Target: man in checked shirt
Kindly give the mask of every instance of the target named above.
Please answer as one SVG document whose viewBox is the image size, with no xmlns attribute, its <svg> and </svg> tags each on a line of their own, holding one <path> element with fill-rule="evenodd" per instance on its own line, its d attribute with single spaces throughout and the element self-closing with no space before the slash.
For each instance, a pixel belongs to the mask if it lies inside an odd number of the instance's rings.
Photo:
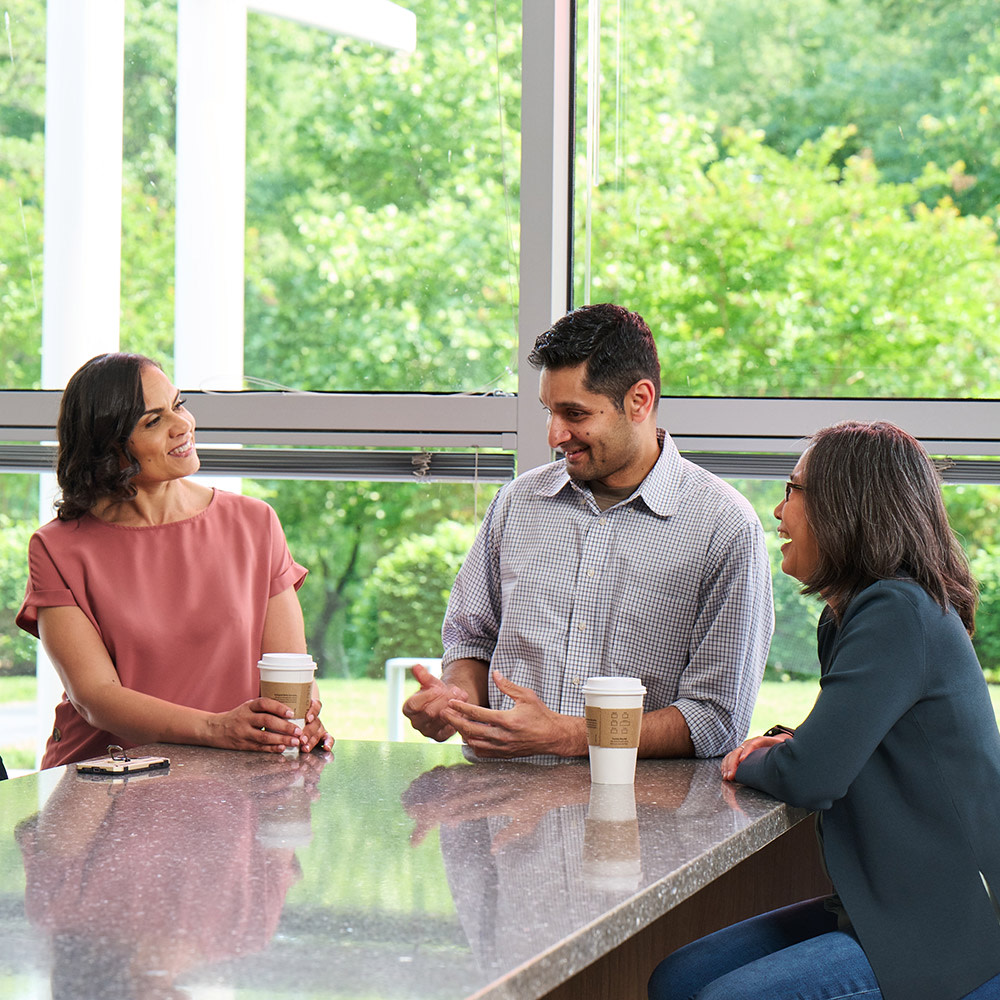
<svg viewBox="0 0 1000 1000">
<path fill-rule="evenodd" d="M 639 676 L 647 691 L 639 754 L 648 757 L 717 757 L 736 747 L 747 733 L 773 630 L 771 579 L 761 523 L 746 498 L 711 474 L 681 457 L 670 437 L 656 425 L 661 371 L 652 334 L 640 315 L 611 304 L 595 304 L 571 312 L 538 337 L 528 361 L 540 371 L 540 400 L 548 415 L 548 443 L 564 456 L 558 461 L 523 473 L 498 492 L 454 584 L 443 625 L 443 679 L 414 667 L 421 689 L 407 700 L 402 711 L 422 734 L 441 741 L 458 732 L 479 757 L 587 756 L 582 685 L 589 675 Z"/>
</svg>

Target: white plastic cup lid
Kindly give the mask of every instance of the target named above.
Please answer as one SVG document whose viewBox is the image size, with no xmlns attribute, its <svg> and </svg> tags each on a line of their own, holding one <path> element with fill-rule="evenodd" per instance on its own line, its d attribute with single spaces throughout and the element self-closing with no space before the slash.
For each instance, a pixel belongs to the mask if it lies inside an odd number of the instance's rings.
<svg viewBox="0 0 1000 1000">
<path fill-rule="evenodd" d="M 603 695 L 628 695 L 645 694 L 646 690 L 639 678 L 623 676 L 595 676 L 587 678 L 582 689 L 584 694 Z"/>
<path fill-rule="evenodd" d="M 268 668 L 311 669 L 317 666 L 309 654 L 291 653 L 264 653 L 258 663 L 258 666 Z"/>
</svg>

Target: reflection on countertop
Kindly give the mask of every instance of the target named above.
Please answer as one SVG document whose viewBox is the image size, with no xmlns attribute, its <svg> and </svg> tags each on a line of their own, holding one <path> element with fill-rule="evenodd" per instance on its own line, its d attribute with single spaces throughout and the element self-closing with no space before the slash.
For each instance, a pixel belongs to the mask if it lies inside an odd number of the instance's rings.
<svg viewBox="0 0 1000 1000">
<path fill-rule="evenodd" d="M 758 793 L 720 782 L 718 761 L 638 761 L 635 786 L 592 786 L 586 761 L 551 765 L 487 762 L 439 767 L 421 775 L 407 790 L 403 801 L 416 823 L 414 837 L 418 842 L 438 825 L 444 863 L 456 908 L 481 969 L 497 979 L 557 945 L 575 968 L 581 968 L 594 958 L 591 924 L 602 921 L 598 932 L 613 944 L 680 901 L 764 843 L 740 837 L 787 808 Z"/>
<path fill-rule="evenodd" d="M 275 933 L 289 887 L 300 877 L 293 848 L 308 842 L 310 810 L 325 761 L 319 756 L 288 762 L 272 757 L 262 769 L 236 754 L 224 770 L 195 756 L 174 765 L 173 772 L 153 771 L 120 777 L 85 775 L 66 768 L 41 811 L 15 828 L 26 875 L 25 912 L 30 922 L 50 938 L 52 998 L 80 996 L 84 983 L 88 996 L 170 998 L 187 995 L 173 984 L 191 968 L 265 950 Z"/>
<path fill-rule="evenodd" d="M 77 997 L 208 998 L 223 988 L 239 998 L 284 996 L 422 998 L 538 997 L 774 837 L 803 816 L 764 795 L 720 783 L 717 761 L 639 761 L 634 788 L 591 787 L 586 761 L 547 766 L 514 762 L 469 763 L 455 745 L 339 741 L 332 753 L 291 758 L 173 746 L 141 748 L 171 757 L 170 771 L 124 779 L 85 778 L 68 768 L 28 775 L 0 784 L 0 969 L 12 986 L 9 997 Z"/>
</svg>

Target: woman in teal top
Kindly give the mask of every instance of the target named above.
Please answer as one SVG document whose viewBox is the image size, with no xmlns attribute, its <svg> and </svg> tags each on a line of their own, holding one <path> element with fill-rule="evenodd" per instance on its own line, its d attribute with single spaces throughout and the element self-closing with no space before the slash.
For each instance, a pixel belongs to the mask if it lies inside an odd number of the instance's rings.
<svg viewBox="0 0 1000 1000">
<path fill-rule="evenodd" d="M 976 595 L 966 560 L 948 525 L 935 469 L 918 442 L 893 424 L 847 422 L 816 433 L 795 469 L 775 513 L 784 542 L 782 569 L 827 603 L 818 626 L 821 689 L 814 708 L 797 730 L 747 740 L 722 761 L 723 777 L 770 793 L 794 805 L 817 810 L 824 857 L 837 896 L 800 903 L 725 929 L 682 948 L 659 965 L 649 984 L 650 999 L 759 1000 L 864 997 L 868 1000 L 1000 999 L 1000 801 L 1000 735 L 981 669 L 971 643 Z"/>
</svg>

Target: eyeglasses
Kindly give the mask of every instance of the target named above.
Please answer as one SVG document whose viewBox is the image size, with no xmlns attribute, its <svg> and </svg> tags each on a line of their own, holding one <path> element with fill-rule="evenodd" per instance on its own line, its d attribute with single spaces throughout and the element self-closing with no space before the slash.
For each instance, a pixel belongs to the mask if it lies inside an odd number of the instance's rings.
<svg viewBox="0 0 1000 1000">
<path fill-rule="evenodd" d="M 805 485 L 794 483 L 790 481 L 785 481 L 785 502 L 789 501 L 791 494 L 793 490 L 805 491 Z"/>
</svg>

